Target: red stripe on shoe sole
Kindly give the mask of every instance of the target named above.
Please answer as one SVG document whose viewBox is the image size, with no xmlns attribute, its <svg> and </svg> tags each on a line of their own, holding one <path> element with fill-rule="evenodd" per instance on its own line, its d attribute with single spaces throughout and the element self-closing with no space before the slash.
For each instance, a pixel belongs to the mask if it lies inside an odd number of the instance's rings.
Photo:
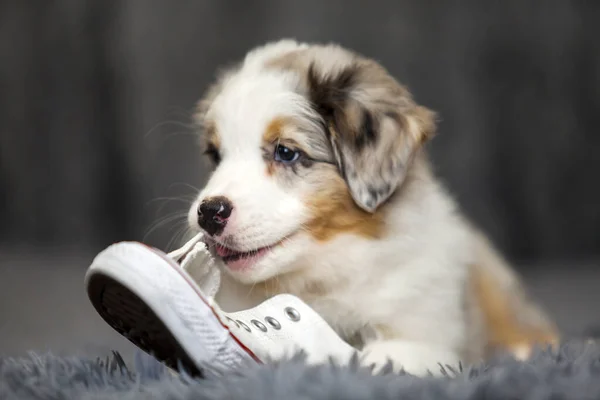
<svg viewBox="0 0 600 400">
<path fill-rule="evenodd" d="M 160 250 L 147 245 L 143 243 L 137 242 L 138 243 L 153 251 L 156 254 L 168 262 L 171 267 L 184 279 L 197 294 L 199 297 L 211 311 L 223 328 L 227 330 L 229 334 L 240 347 L 247 353 L 257 362 L 262 363 L 258 356 L 238 339 L 231 331 L 227 325 L 225 325 L 219 316 L 214 309 L 205 298 L 201 291 L 198 290 L 196 284 L 186 275 L 181 273 L 182 267 L 176 263 L 170 258 Z"/>
</svg>

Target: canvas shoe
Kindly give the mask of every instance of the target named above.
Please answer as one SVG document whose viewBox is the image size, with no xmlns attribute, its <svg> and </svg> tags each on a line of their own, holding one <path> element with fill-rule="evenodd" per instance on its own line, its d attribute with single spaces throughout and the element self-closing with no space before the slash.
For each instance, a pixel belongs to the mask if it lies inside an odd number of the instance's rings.
<svg viewBox="0 0 600 400">
<path fill-rule="evenodd" d="M 339 337 L 335 332 L 317 313 L 295 296 L 283 294 L 271 298 L 251 309 L 230 313 L 223 312 L 213 299 L 219 285 L 220 273 L 199 235 L 178 250 L 168 254 L 138 242 L 123 242 L 111 245 L 96 256 L 86 274 L 85 282 L 89 298 L 96 310 L 107 323 L 137 346 L 176 370 L 181 366 L 192 375 L 201 374 L 204 369 L 221 371 L 239 368 L 246 363 L 279 360 L 303 352 L 307 358 L 307 362 L 315 364 L 333 361 L 342 364 L 347 363 L 357 352 Z"/>
</svg>

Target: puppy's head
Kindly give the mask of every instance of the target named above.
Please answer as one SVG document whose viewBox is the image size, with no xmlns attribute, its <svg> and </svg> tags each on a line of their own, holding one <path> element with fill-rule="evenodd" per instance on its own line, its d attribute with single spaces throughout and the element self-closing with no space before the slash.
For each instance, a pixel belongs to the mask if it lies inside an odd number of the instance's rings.
<svg viewBox="0 0 600 400">
<path fill-rule="evenodd" d="M 281 41 L 256 49 L 248 54 L 241 64 L 223 74 L 199 103 L 197 119 L 203 128 L 204 149 L 215 170 L 190 211 L 189 220 L 192 227 L 202 229 L 210 236 L 216 254 L 223 258 L 230 274 L 244 283 L 257 282 L 300 267 L 304 256 L 342 235 L 356 235 L 376 239 L 384 233 L 385 217 L 382 206 L 403 182 L 414 155 L 435 130 L 433 113 L 414 103 L 409 93 L 378 64 L 335 45 L 309 45 L 288 41 Z"/>
</svg>

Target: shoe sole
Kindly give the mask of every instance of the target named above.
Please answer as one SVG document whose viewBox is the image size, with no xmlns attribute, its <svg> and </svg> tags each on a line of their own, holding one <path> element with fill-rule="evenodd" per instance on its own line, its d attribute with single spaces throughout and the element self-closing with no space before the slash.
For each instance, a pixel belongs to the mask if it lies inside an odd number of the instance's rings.
<svg viewBox="0 0 600 400">
<path fill-rule="evenodd" d="M 175 262 L 159 251 L 137 242 L 123 242 L 112 245 L 97 255 L 86 274 L 85 281 L 89 299 L 98 313 L 111 327 L 138 347 L 175 370 L 183 369 L 192 376 L 201 376 L 203 368 L 226 369 L 236 368 L 252 359 L 256 360 L 255 356 L 238 341 L 221 321 L 195 284 Z"/>
<path fill-rule="evenodd" d="M 202 376 L 201 372 L 178 342 L 173 334 L 153 311 L 134 293 L 126 287 L 106 276 L 98 274 L 91 277 L 88 284 L 89 298 L 99 314 L 111 327 L 138 347 L 170 367 L 181 372 L 182 369 L 192 376 Z"/>
</svg>

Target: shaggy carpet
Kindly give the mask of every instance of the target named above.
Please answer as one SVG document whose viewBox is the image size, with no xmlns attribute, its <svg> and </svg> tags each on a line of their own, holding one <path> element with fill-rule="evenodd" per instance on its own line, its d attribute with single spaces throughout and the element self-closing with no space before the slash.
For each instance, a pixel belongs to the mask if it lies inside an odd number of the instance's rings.
<svg viewBox="0 0 600 400">
<path fill-rule="evenodd" d="M 193 379 L 184 374 L 176 375 L 145 354 L 138 354 L 128 366 L 117 353 L 104 360 L 92 360 L 31 354 L 25 357 L 0 359 L 0 399 L 172 399 L 254 399 L 258 400 L 273 399 L 430 399 L 434 400 L 455 399 L 536 399 L 600 399 L 600 349 L 596 344 L 566 344 L 557 352 L 539 351 L 528 362 L 520 362 L 508 357 L 499 358 L 487 364 L 458 371 L 446 369 L 446 376 L 418 378 L 410 375 L 386 373 L 374 375 L 364 368 L 353 367 L 339 368 L 332 366 L 307 367 L 301 357 L 275 364 L 250 366 L 234 373 L 223 374 L 213 371 L 201 379 Z"/>
</svg>

